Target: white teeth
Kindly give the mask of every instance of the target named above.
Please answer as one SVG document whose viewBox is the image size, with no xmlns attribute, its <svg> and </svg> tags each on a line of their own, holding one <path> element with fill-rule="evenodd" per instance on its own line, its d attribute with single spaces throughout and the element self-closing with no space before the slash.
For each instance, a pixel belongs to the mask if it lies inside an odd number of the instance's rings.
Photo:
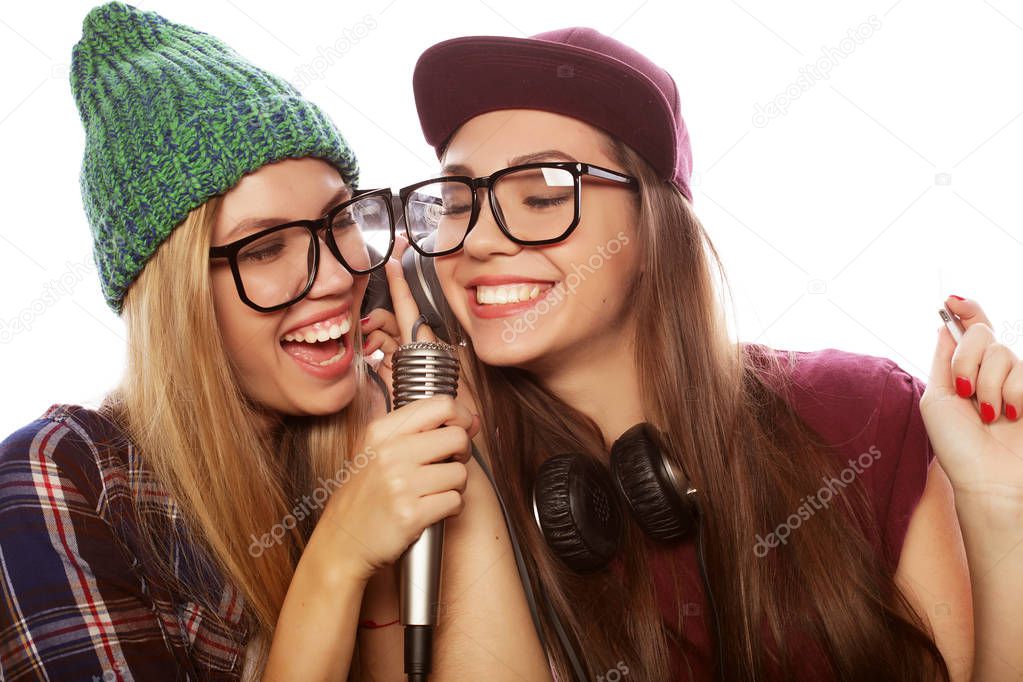
<svg viewBox="0 0 1023 682">
<path fill-rule="evenodd" d="M 476 302 L 483 305 L 514 303 L 534 299 L 539 296 L 541 289 L 539 284 L 530 283 L 528 284 L 518 284 L 491 286 L 477 285 L 476 290 Z"/>
<path fill-rule="evenodd" d="M 324 361 L 315 364 L 322 366 L 328 366 L 334 364 L 339 361 L 345 355 L 346 351 L 346 347 L 342 344 L 338 353 L 332 357 Z"/>
<path fill-rule="evenodd" d="M 346 317 L 341 320 L 340 324 L 331 324 L 325 328 L 321 325 L 325 323 L 317 323 L 301 330 L 297 330 L 284 335 L 283 340 L 288 341 L 296 341 L 309 343 L 322 342 L 331 339 L 338 339 L 349 331 L 351 327 L 351 322 L 350 318 Z"/>
</svg>

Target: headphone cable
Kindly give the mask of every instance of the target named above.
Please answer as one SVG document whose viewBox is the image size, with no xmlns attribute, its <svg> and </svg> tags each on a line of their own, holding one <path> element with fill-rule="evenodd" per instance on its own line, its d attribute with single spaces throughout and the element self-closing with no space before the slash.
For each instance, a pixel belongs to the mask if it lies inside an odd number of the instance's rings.
<svg viewBox="0 0 1023 682">
<path fill-rule="evenodd" d="M 718 661 L 718 675 L 723 674 L 724 669 L 720 625 L 716 603 L 707 573 L 704 549 L 704 542 L 705 528 L 702 510 L 698 514 L 697 554 L 700 574 L 711 608 L 715 634 L 715 640 L 713 644 L 716 650 Z"/>
</svg>

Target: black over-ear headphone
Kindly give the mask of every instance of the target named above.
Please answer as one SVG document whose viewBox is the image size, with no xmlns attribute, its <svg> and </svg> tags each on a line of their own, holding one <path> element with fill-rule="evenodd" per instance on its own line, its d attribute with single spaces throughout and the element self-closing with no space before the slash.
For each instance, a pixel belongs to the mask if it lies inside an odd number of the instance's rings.
<svg viewBox="0 0 1023 682">
<path fill-rule="evenodd" d="M 644 422 L 631 427 L 615 441 L 610 452 L 610 475 L 603 465 L 590 456 L 577 453 L 560 454 L 546 460 L 539 468 L 533 488 L 533 507 L 535 519 L 552 551 L 569 567 L 578 573 L 590 573 L 605 568 L 617 552 L 623 530 L 622 502 L 626 505 L 644 532 L 658 541 L 668 543 L 680 540 L 694 527 L 698 513 L 695 490 L 682 470 L 663 454 L 663 439 L 651 424 Z"/>
</svg>

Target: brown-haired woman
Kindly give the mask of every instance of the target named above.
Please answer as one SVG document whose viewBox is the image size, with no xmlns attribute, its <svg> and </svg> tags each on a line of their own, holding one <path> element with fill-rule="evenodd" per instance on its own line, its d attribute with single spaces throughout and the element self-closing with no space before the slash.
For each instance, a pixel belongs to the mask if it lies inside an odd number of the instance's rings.
<svg viewBox="0 0 1023 682">
<path fill-rule="evenodd" d="M 672 77 L 638 52 L 591 29 L 574 28 L 527 38 L 474 37 L 449 40 L 427 49 L 416 66 L 414 86 L 422 127 L 444 166 L 439 175 L 401 190 L 411 246 L 433 262 L 452 315 L 450 334 L 462 342 L 484 425 L 480 436 L 527 553 L 534 587 L 547 595 L 541 621 L 557 678 L 639 679 L 968 680 L 973 656 L 971 585 L 949 480 L 934 458 L 919 410 L 924 384 L 887 359 L 839 351 L 787 352 L 729 339 L 717 288 L 721 262 L 691 205 L 689 139 Z M 648 531 L 673 516 L 631 522 L 622 491 L 600 494 L 599 522 L 609 527 L 606 505 L 616 502 L 626 517 L 621 548 L 587 531 L 570 504 L 571 486 L 549 476 L 561 453 L 578 453 L 590 492 L 609 479 L 609 452 L 644 421 L 660 437 L 656 483 L 673 512 L 696 500 L 698 528 L 672 543 L 657 541 Z M 989 348 L 1003 360 L 1015 356 L 975 333 L 969 353 Z M 395 300 L 405 317 L 418 314 L 408 294 Z M 649 499 L 632 496 L 630 509 L 650 512 Z M 560 503 L 551 525 L 537 524 Z"/>
</svg>

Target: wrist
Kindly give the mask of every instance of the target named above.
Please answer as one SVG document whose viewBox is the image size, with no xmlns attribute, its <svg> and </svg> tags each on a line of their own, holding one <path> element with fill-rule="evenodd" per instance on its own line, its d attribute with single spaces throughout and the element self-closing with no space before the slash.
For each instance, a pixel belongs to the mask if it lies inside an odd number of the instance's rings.
<svg viewBox="0 0 1023 682">
<path fill-rule="evenodd" d="M 958 488 L 954 490 L 955 507 L 962 526 L 982 527 L 990 531 L 1018 534 L 1023 527 L 1023 491 L 1011 486 L 991 485 L 981 488 Z"/>
<path fill-rule="evenodd" d="M 314 530 L 303 552 L 296 570 L 302 569 L 310 574 L 317 582 L 329 589 L 350 586 L 356 587 L 361 591 L 365 590 L 374 573 L 374 569 L 352 551 L 337 552 L 335 543 L 322 544 L 322 537 Z"/>
<path fill-rule="evenodd" d="M 384 628 L 399 624 L 399 618 L 393 618 L 392 620 L 383 622 L 378 622 L 372 619 L 363 619 L 359 621 L 358 627 L 361 629 L 366 629 L 371 630 Z"/>
</svg>

